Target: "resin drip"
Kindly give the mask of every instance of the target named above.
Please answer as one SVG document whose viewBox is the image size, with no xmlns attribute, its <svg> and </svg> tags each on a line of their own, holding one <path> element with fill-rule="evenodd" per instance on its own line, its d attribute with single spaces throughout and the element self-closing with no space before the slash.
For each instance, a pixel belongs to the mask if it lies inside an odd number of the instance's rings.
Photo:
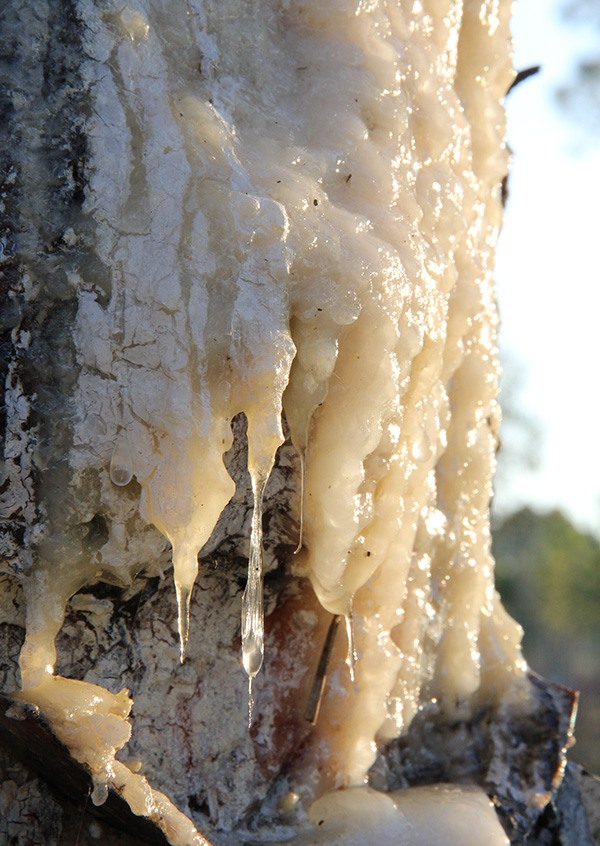
<svg viewBox="0 0 600 846">
<path fill-rule="evenodd" d="M 356 651 L 354 632 L 354 622 L 352 608 L 351 606 L 344 616 L 347 639 L 347 654 L 346 663 L 349 671 L 351 682 L 355 681 L 356 664 L 357 660 Z"/>
<path fill-rule="evenodd" d="M 190 619 L 190 607 L 192 591 L 198 570 L 197 554 L 190 550 L 181 549 L 176 542 L 173 546 L 173 560 L 175 576 L 175 582 L 178 612 L 178 628 L 180 643 L 180 661 L 183 665 L 185 659 L 185 654 L 189 637 Z"/>
<path fill-rule="evenodd" d="M 242 600 L 242 651 L 243 665 L 248 677 L 248 692 L 249 696 L 248 709 L 248 723 L 250 728 L 252 723 L 253 709 L 253 680 L 262 667 L 264 655 L 264 625 L 262 535 L 262 520 L 264 492 L 269 475 L 264 476 L 251 471 L 253 494 L 253 508 L 247 583 Z"/>
<path fill-rule="evenodd" d="M 295 554 L 298 554 L 302 548 L 303 544 L 304 509 L 305 484 L 306 474 L 306 448 L 304 447 L 297 451 L 300 463 L 300 484 L 299 507 L 299 524 L 298 543 L 295 550 Z"/>
<path fill-rule="evenodd" d="M 129 484 L 133 477 L 133 471 L 131 465 L 131 461 L 127 445 L 123 441 L 118 440 L 111 457 L 109 471 L 111 480 L 115 485 L 123 487 Z"/>
</svg>

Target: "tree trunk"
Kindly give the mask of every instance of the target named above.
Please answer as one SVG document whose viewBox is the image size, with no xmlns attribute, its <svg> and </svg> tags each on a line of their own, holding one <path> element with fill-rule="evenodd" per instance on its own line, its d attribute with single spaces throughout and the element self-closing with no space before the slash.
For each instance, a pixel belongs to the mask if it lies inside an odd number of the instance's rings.
<svg viewBox="0 0 600 846">
<path fill-rule="evenodd" d="M 479 3 L 357 3 L 140 0 L 127 6 L 110 0 L 8 1 L 1 12 L 3 262 L 2 309 L 4 444 L 0 649 L 2 688 L 1 835 L 6 843 L 178 843 L 331 842 L 386 842 L 380 830 L 353 818 L 354 835 L 331 790 L 354 787 L 350 805 L 389 800 L 360 786 L 367 777 L 379 793 L 444 782 L 479 785 L 493 798 L 512 841 L 518 844 L 556 804 L 574 696 L 529 676 L 520 653 L 518 626 L 507 618 L 493 590 L 488 511 L 498 423 L 493 251 L 501 217 L 500 186 L 506 167 L 501 100 L 511 81 L 507 16 Z M 311 803 L 323 796 L 324 835 L 319 833 Z M 482 804 L 482 825 L 497 825 Z"/>
</svg>

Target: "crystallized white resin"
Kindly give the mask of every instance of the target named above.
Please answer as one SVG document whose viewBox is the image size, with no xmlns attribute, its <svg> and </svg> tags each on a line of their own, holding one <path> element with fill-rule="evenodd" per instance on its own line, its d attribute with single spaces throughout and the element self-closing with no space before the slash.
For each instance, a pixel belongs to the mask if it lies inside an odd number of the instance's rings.
<svg viewBox="0 0 600 846">
<path fill-rule="evenodd" d="M 166 796 L 150 787 L 146 779 L 115 758 L 115 754 L 127 743 L 132 732 L 128 717 L 133 703 L 125 689 L 114 695 L 102 687 L 88 683 L 46 674 L 40 684 L 15 694 L 15 698 L 34 704 L 42 710 L 54 733 L 76 760 L 86 765 L 92 776 L 95 784 L 90 798 L 95 805 L 102 805 L 107 798 L 109 785 L 116 789 L 126 800 L 134 813 L 150 817 L 165 834 L 173 846 L 211 846 L 206 839 L 200 835 L 187 817 L 178 810 Z"/>
<path fill-rule="evenodd" d="M 293 846 L 390 846 L 483 846 L 508 846 L 509 842 L 501 827 L 492 804 L 486 795 L 480 789 L 464 788 L 453 785 L 436 785 L 432 787 L 412 788 L 388 794 L 379 793 L 369 788 L 356 788 L 327 794 L 311 806 L 310 817 L 315 829 L 292 840 Z"/>
<path fill-rule="evenodd" d="M 75 338 L 81 370 L 74 402 L 80 413 L 69 462 L 82 471 L 104 455 L 103 496 L 134 481 L 141 487 L 140 512 L 171 542 L 182 662 L 190 639 L 190 604 L 201 552 L 235 489 L 222 458 L 232 445 L 231 420 L 242 411 L 247 418 L 248 463 L 254 494 L 248 580 L 241 604 L 242 661 L 251 685 L 265 658 L 261 520 L 263 496 L 283 436 L 282 411 L 299 456 L 299 550 L 292 566 L 309 578 L 323 607 L 347 620 L 348 666 L 329 687 L 315 732 L 333 782 L 361 785 L 375 754 L 375 740 L 397 736 L 411 723 L 425 689 L 450 709 L 478 690 L 487 697 L 523 672 L 518 627 L 503 614 L 493 588 L 488 512 L 498 421 L 493 252 L 501 217 L 499 185 L 506 170 L 501 99 L 511 80 L 507 5 L 431 0 L 424 3 L 269 0 L 249 16 L 232 0 L 139 0 L 134 4 L 80 0 L 89 30 L 87 75 L 92 97 L 87 127 L 91 160 L 86 210 L 96 226 L 98 257 L 111 275 L 111 299 L 105 306 L 94 289 L 81 288 Z M 26 586 L 29 603 L 27 637 L 21 660 L 26 696 L 45 710 L 60 735 L 69 701 L 54 675 L 55 641 L 69 596 L 106 570 L 126 584 L 143 566 L 113 529 L 97 561 L 42 561 Z M 124 774 L 111 746 L 101 752 L 81 742 L 77 713 L 65 742 L 104 782 L 117 785 Z M 395 826 L 403 815 L 401 800 L 381 796 L 373 801 L 391 803 Z M 426 658 L 424 639 L 436 642 L 435 660 Z M 197 842 L 191 830 L 172 843 Z M 126 713 L 117 717 L 125 737 Z"/>
</svg>

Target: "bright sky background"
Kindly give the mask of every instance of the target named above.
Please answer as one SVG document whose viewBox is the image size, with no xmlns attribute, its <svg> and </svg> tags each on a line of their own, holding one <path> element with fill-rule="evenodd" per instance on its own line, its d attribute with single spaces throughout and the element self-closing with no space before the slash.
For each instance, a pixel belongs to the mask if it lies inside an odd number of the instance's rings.
<svg viewBox="0 0 600 846">
<path fill-rule="evenodd" d="M 536 472 L 516 471 L 497 488 L 497 503 L 500 514 L 527 504 L 542 511 L 558 506 L 578 525 L 600 534 L 600 214 L 600 121 L 596 134 L 584 132 L 556 103 L 555 89 L 572 79 L 577 58 L 600 55 L 600 29 L 589 23 L 569 23 L 558 11 L 567 0 L 520 0 L 515 4 L 513 30 L 516 69 L 542 64 L 542 72 L 518 86 L 508 98 L 509 143 L 515 155 L 509 184 L 510 198 L 498 254 L 496 275 L 502 322 L 501 335 L 502 356 L 515 362 L 521 387 L 517 394 L 521 411 L 538 423 L 540 463 Z"/>
</svg>

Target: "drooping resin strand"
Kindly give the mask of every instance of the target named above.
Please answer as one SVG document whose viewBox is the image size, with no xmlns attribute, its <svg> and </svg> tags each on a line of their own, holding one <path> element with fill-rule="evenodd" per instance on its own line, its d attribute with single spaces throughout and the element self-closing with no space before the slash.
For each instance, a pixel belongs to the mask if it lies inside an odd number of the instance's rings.
<svg viewBox="0 0 600 846">
<path fill-rule="evenodd" d="M 334 615 L 330 623 L 322 650 L 305 712 L 305 719 L 313 725 L 315 725 L 317 721 L 327 677 L 327 672 L 330 661 L 333 648 L 341 617 L 340 615 Z"/>
<path fill-rule="evenodd" d="M 124 430 L 124 412 L 126 388 L 123 381 L 118 377 L 119 370 L 123 363 L 123 348 L 125 336 L 126 288 L 124 281 L 122 265 L 119 261 L 114 271 L 115 303 L 111 333 L 111 353 L 117 369 L 117 395 L 116 399 L 117 429 L 115 444 L 109 466 L 109 474 L 112 482 L 117 486 L 122 487 L 128 485 L 133 477 L 133 470 L 131 456 Z"/>
<path fill-rule="evenodd" d="M 251 471 L 253 494 L 253 512 L 247 582 L 242 601 L 242 650 L 243 664 L 249 679 L 249 723 L 251 723 L 252 695 L 252 681 L 259 671 L 263 663 L 264 647 L 263 571 L 262 552 L 262 519 L 263 497 L 267 478 Z"/>
<path fill-rule="evenodd" d="M 184 664 L 186 650 L 189 637 L 190 615 L 191 591 L 187 586 L 183 585 L 176 581 L 176 591 L 178 610 L 178 628 L 180 644 L 180 662 Z"/>
<path fill-rule="evenodd" d="M 298 544 L 293 554 L 299 553 L 302 548 L 303 544 L 304 506 L 306 472 L 306 447 L 304 446 L 298 449 L 298 453 L 300 461 L 300 504 L 299 527 L 299 535 Z"/>
<path fill-rule="evenodd" d="M 198 570 L 197 552 L 193 550 L 186 544 L 180 544 L 173 541 L 173 550 L 174 580 L 175 584 L 178 609 L 178 627 L 180 646 L 180 662 L 184 663 L 186 650 L 189 636 L 191 595 Z"/>
<path fill-rule="evenodd" d="M 254 706 L 253 683 L 253 676 L 248 676 L 248 730 L 250 731 L 252 727 L 253 719 Z"/>
<path fill-rule="evenodd" d="M 348 645 L 348 649 L 346 661 L 349 671 L 351 680 L 353 683 L 355 679 L 356 659 L 357 661 L 356 655 L 354 635 L 354 629 L 352 605 L 350 601 L 349 607 L 344 616 L 345 621 Z"/>
</svg>

